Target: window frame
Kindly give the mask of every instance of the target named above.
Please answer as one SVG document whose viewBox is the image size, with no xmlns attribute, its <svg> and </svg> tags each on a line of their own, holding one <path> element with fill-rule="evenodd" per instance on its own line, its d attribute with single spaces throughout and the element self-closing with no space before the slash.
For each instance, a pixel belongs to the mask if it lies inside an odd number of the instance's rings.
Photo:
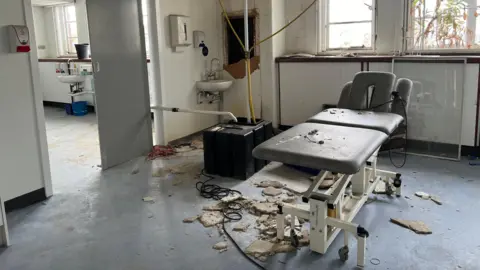
<svg viewBox="0 0 480 270">
<path fill-rule="evenodd" d="M 57 53 L 58 57 L 71 57 L 76 55 L 76 52 L 69 52 L 69 48 L 68 44 L 69 42 L 69 38 L 73 38 L 68 36 L 67 21 L 66 15 L 65 8 L 71 6 L 75 7 L 75 4 L 67 4 L 63 5 L 59 5 L 55 7 L 54 12 L 55 28 L 57 47 Z M 78 27 L 77 20 L 74 21 L 77 25 L 77 43 L 78 41 Z M 73 23 L 73 21 L 69 21 L 68 23 Z"/>
<path fill-rule="evenodd" d="M 329 23 L 329 13 L 330 1 L 336 1 L 334 0 L 320 0 L 319 3 L 317 20 L 319 23 L 319 45 L 317 50 L 322 53 L 337 52 L 339 53 L 344 51 L 353 52 L 375 52 L 376 50 L 377 36 L 378 38 L 377 31 L 378 27 L 377 26 L 378 21 L 377 20 L 378 17 L 377 0 L 372 0 L 372 15 L 371 20 Z M 330 35 L 329 26 L 332 25 L 342 25 L 349 24 L 362 23 L 371 22 L 371 47 L 365 48 L 354 47 L 344 48 L 329 48 L 329 33 Z"/>
<path fill-rule="evenodd" d="M 480 53 L 480 48 L 471 49 L 467 48 L 439 48 L 425 49 L 425 44 L 423 41 L 420 49 L 416 49 L 414 45 L 415 36 L 414 25 L 416 17 L 411 15 L 412 0 L 406 0 L 407 4 L 404 13 L 404 28 L 406 29 L 404 39 L 404 53 L 430 54 L 456 54 L 454 53 L 463 54 L 469 53 L 476 54 Z M 472 24 L 473 28 L 473 36 L 474 42 L 477 32 L 477 24 L 475 19 Z M 468 19 L 471 14 L 468 14 L 466 24 L 468 30 L 469 27 L 469 23 Z M 465 34 L 468 40 L 468 35 L 466 32 Z M 480 5 L 474 5 L 479 7 Z M 480 45 L 480 40 L 478 42 Z M 470 0 L 466 0 L 467 2 Z"/>
</svg>

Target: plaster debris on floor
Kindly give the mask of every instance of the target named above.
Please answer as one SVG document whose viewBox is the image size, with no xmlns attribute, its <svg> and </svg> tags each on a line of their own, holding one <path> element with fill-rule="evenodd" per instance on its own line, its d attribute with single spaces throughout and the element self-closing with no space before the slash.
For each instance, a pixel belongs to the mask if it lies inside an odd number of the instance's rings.
<svg viewBox="0 0 480 270">
<path fill-rule="evenodd" d="M 409 229 L 418 234 L 432 234 L 431 230 L 424 222 L 420 221 L 410 220 L 405 220 L 392 218 L 389 220 L 393 223 L 403 227 Z"/>
<path fill-rule="evenodd" d="M 183 222 L 186 223 L 192 223 L 198 219 L 200 217 L 198 216 L 193 216 L 195 217 L 190 217 L 183 219 Z"/>
<path fill-rule="evenodd" d="M 216 243 L 213 247 L 213 249 L 218 250 L 223 250 L 228 248 L 228 243 L 226 242 L 218 242 L 220 243 Z"/>
<path fill-rule="evenodd" d="M 421 191 L 417 191 L 416 193 L 415 191 L 415 196 L 419 197 L 425 200 L 430 200 L 430 195 L 427 193 Z"/>
<path fill-rule="evenodd" d="M 283 193 L 281 189 L 279 189 L 272 187 L 268 187 L 264 189 L 263 189 L 262 193 L 267 196 L 275 196 L 279 195 Z"/>
<path fill-rule="evenodd" d="M 148 197 L 144 197 L 142 200 L 145 202 L 147 202 L 154 203 L 155 201 L 155 199 L 153 197 L 147 196 Z"/>
<path fill-rule="evenodd" d="M 277 181 L 267 180 L 253 182 L 257 188 L 259 197 L 268 195 L 262 199 L 250 199 L 239 194 L 233 193 L 219 201 L 211 201 L 202 206 L 203 213 L 199 214 L 198 221 L 206 228 L 216 227 L 218 229 L 219 237 L 223 237 L 223 241 L 216 244 L 212 247 L 222 253 L 227 249 L 224 244 L 227 240 L 226 235 L 224 235 L 222 223 L 225 217 L 224 212 L 228 211 L 228 205 L 233 202 L 241 205 L 243 219 L 237 222 L 231 221 L 231 225 L 225 226 L 227 230 L 236 233 L 245 233 L 248 235 L 256 234 L 256 238 L 245 250 L 246 253 L 261 261 L 265 261 L 270 256 L 279 253 L 285 253 L 297 251 L 290 242 L 292 225 L 296 236 L 301 247 L 309 245 L 309 225 L 305 220 L 295 217 L 295 223 L 293 224 L 291 216 L 285 216 L 284 241 L 277 240 L 277 224 L 276 215 L 278 210 L 278 206 L 286 202 L 292 203 L 298 200 L 298 196 L 294 192 L 288 191 L 288 184 L 284 184 Z M 304 189 L 304 187 L 296 185 L 294 189 Z M 188 221 L 192 223 L 197 219 L 190 219 Z M 210 232 L 208 235 L 213 236 Z"/>
</svg>

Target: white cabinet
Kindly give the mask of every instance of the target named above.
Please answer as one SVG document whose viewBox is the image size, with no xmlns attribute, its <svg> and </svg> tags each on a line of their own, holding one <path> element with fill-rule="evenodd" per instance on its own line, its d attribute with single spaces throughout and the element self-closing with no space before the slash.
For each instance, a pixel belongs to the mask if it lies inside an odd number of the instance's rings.
<svg viewBox="0 0 480 270">
<path fill-rule="evenodd" d="M 49 62 L 40 62 L 39 67 L 40 83 L 43 90 L 44 101 L 58 102 L 63 103 L 71 103 L 71 99 L 69 95 L 70 89 L 69 85 L 58 81 L 57 77 L 62 74 L 56 73 L 56 67 L 57 63 Z"/>
</svg>

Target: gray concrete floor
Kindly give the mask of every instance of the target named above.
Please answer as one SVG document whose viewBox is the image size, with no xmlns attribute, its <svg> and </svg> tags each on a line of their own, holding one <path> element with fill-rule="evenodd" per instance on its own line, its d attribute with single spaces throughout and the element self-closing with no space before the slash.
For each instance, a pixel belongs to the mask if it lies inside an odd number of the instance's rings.
<svg viewBox="0 0 480 270">
<path fill-rule="evenodd" d="M 97 166 L 99 162 L 98 144 L 94 114 L 79 118 L 66 116 L 59 110 L 46 108 L 49 147 L 55 195 L 47 201 L 8 214 L 12 247 L 0 251 L 0 270 L 87 269 L 137 270 L 150 269 L 255 269 L 233 247 L 221 255 L 210 247 L 222 240 L 215 229 L 204 228 L 200 223 L 182 224 L 183 218 L 201 213 L 201 207 L 211 202 L 196 195 L 194 175 L 189 173 L 178 176 L 167 175 L 161 168 L 177 164 L 187 164 L 192 171 L 197 172 L 202 166 L 202 151 L 193 151 L 170 159 L 151 162 L 138 159 L 103 173 Z M 480 167 L 469 166 L 467 162 L 454 162 L 410 156 L 406 166 L 398 171 L 404 174 L 404 194 L 411 198 L 390 199 L 383 196 L 377 196 L 379 200 L 365 206 L 354 221 L 369 229 L 366 269 L 480 269 L 480 237 L 477 232 L 480 221 Z M 340 235 L 325 255 L 314 254 L 306 247 L 296 253 L 280 254 L 270 258 L 264 265 L 268 269 L 354 269 L 356 262 L 354 241 L 351 241 L 351 259 L 345 264 L 338 262 L 337 251 L 344 242 Z M 425 221 L 433 231 L 432 235 L 418 235 L 388 222 L 391 217 Z M 257 197 L 261 191 L 248 182 L 228 179 L 216 179 L 217 183 L 238 189 L 248 196 Z M 414 191 L 423 191 L 440 196 L 444 203 L 442 206 L 414 197 Z M 256 237 L 252 234 L 231 233 L 241 247 L 246 247 Z M 380 167 L 393 170 L 387 158 L 381 158 Z M 154 204 L 141 201 L 144 195 L 155 198 Z M 369 261 L 373 258 L 380 259 L 380 264 L 376 266 Z M 140 173 L 131 174 L 137 166 Z M 156 175 L 163 177 L 152 177 L 152 172 Z"/>
</svg>

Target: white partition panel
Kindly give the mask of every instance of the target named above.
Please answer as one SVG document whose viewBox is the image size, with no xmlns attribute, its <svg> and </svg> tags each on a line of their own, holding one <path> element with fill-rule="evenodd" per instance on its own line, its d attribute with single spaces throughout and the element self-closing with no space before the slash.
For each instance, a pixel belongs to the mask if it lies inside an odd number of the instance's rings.
<svg viewBox="0 0 480 270">
<path fill-rule="evenodd" d="M 409 144 L 408 152 L 436 156 L 451 158 L 459 158 L 459 150 L 462 136 L 463 104 L 463 95 L 466 70 L 466 64 L 461 61 L 453 63 L 397 62 L 394 63 L 394 72 L 398 78 L 410 78 L 414 83 L 414 88 L 410 100 L 410 104 L 408 112 L 408 139 L 414 141 Z"/>
</svg>

